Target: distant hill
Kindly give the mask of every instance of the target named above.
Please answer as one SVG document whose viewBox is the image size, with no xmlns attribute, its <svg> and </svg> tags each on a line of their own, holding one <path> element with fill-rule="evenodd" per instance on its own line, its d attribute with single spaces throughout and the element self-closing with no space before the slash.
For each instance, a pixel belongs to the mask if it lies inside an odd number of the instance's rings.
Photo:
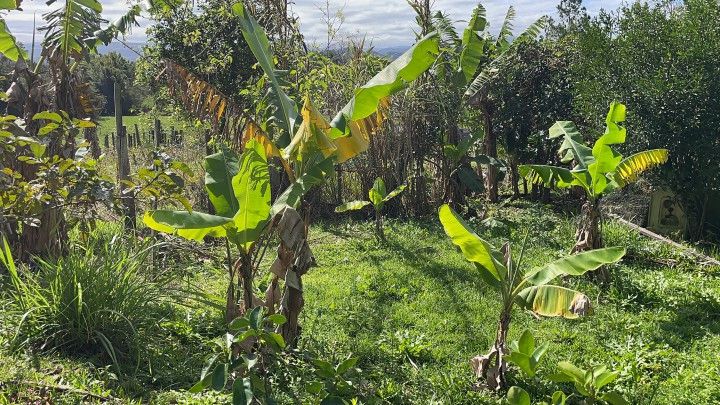
<svg viewBox="0 0 720 405">
<path fill-rule="evenodd" d="M 113 52 L 117 52 L 124 58 L 131 61 L 135 61 L 139 56 L 134 52 L 124 45 L 118 42 L 113 42 L 107 46 L 101 46 L 98 51 L 102 54 Z M 127 43 L 128 46 L 133 49 L 139 53 L 142 53 L 142 49 L 145 43 L 140 43 L 136 42 L 134 43 Z M 40 45 L 36 43 L 34 55 L 36 60 L 39 56 L 41 49 Z M 26 45 L 26 49 L 30 50 L 30 46 Z"/>
<path fill-rule="evenodd" d="M 132 50 L 118 42 L 112 42 L 109 46 L 100 46 L 99 51 L 102 54 L 113 52 L 117 52 L 124 58 L 130 61 L 135 61 L 140 57 L 133 50 L 140 54 L 142 53 L 142 48 L 147 44 L 142 42 L 128 42 L 126 43 Z M 393 60 L 405 52 L 410 46 L 398 45 L 393 46 L 374 46 L 373 51 L 377 54 Z M 39 43 L 35 48 L 35 58 L 37 59 L 41 50 Z M 29 45 L 25 48 L 29 50 Z"/>
</svg>

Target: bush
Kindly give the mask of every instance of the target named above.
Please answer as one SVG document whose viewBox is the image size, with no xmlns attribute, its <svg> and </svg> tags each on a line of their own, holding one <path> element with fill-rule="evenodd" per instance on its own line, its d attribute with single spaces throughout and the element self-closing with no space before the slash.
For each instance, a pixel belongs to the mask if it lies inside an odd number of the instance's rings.
<svg viewBox="0 0 720 405">
<path fill-rule="evenodd" d="M 59 350 L 68 353 L 90 355 L 105 353 L 118 368 L 121 361 L 137 359 L 140 338 L 151 330 L 163 316 L 162 302 L 169 302 L 168 277 L 154 277 L 147 272 L 149 249 L 125 246 L 116 236 L 109 240 L 95 237 L 72 250 L 66 257 L 48 261 L 38 260 L 37 272 L 19 272 L 9 267 L 13 287 L 10 291 L 9 315 L 14 321 L 14 336 L 10 342 L 15 349 L 30 348 L 46 351 Z"/>
</svg>

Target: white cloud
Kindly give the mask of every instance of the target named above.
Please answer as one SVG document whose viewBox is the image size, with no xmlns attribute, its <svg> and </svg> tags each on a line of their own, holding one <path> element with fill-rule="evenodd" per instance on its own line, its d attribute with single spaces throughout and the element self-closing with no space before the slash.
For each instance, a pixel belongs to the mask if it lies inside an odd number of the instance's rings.
<svg viewBox="0 0 720 405">
<path fill-rule="evenodd" d="M 415 37 L 416 24 L 413 11 L 405 0 L 330 0 L 331 12 L 345 5 L 343 12 L 345 19 L 340 36 L 365 36 L 376 45 L 385 46 L 410 45 Z M 518 11 L 514 26 L 519 31 L 541 16 L 555 14 L 557 0 L 490 0 L 482 2 L 487 10 L 491 28 L 498 29 L 510 4 Z M 292 8 L 300 17 L 302 31 L 310 42 L 315 41 L 323 43 L 326 37 L 322 15 L 318 8 L 326 0 L 295 0 Z M 38 28 L 42 23 L 41 15 L 52 8 L 41 1 L 23 1 L 24 11 L 13 11 L 4 16 L 12 32 L 23 42 L 29 42 L 32 36 L 33 12 L 37 15 Z M 446 12 L 451 19 L 459 21 L 458 26 L 462 25 L 478 2 L 470 0 L 434 0 L 434 9 Z M 123 13 L 127 8 L 126 0 L 104 1 L 104 18 L 111 21 Z M 596 11 L 601 7 L 613 9 L 620 5 L 621 0 L 611 0 L 603 2 L 593 0 L 585 3 L 590 11 Z M 127 40 L 136 42 L 145 40 L 145 29 L 151 22 L 144 19 L 141 27 L 134 30 Z"/>
</svg>

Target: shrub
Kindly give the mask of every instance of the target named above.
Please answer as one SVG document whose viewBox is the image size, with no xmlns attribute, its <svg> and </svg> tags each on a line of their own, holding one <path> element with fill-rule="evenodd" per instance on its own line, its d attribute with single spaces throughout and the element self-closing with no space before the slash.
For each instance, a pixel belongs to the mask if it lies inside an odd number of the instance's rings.
<svg viewBox="0 0 720 405">
<path fill-rule="evenodd" d="M 105 352 L 119 369 L 119 361 L 137 359 L 139 338 L 153 327 L 162 316 L 162 304 L 169 296 L 168 277 L 154 277 L 146 272 L 148 251 L 147 247 L 135 248 L 122 244 L 116 236 L 109 240 L 93 238 L 72 250 L 63 258 L 37 261 L 38 271 L 19 271 L 12 261 L 7 248 L 4 252 L 5 267 L 9 270 L 12 286 L 9 290 L 9 316 L 14 320 L 11 344 L 14 349 L 31 348 L 47 351 L 61 350 L 68 353 L 92 355 Z"/>
</svg>

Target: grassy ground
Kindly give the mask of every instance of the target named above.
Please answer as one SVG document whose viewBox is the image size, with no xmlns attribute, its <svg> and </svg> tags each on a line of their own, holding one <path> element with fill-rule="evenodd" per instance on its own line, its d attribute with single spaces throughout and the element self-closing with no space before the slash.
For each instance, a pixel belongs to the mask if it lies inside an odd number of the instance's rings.
<svg viewBox="0 0 720 405">
<path fill-rule="evenodd" d="M 148 132 L 154 130 L 154 122 L 153 117 L 146 115 L 138 115 L 134 116 L 123 116 L 123 123 L 128 129 L 128 131 L 134 131 L 134 125 L 137 124 L 140 131 L 143 135 Z M 106 133 L 115 132 L 115 116 L 102 116 L 98 121 L 98 128 L 101 135 Z M 162 127 L 169 130 L 170 126 L 174 126 L 178 129 L 182 129 L 183 125 L 170 116 L 162 116 L 160 119 Z"/>
<path fill-rule="evenodd" d="M 483 284 L 474 270 L 452 246 L 433 217 L 425 222 L 387 221 L 388 244 L 380 246 L 371 235 L 372 224 L 359 222 L 319 223 L 311 231 L 311 244 L 319 266 L 304 277 L 306 307 L 301 322 L 303 329 L 298 351 L 336 362 L 351 356 L 358 357 L 360 371 L 352 374 L 359 397 L 366 403 L 498 403 L 498 396 L 471 390 L 473 379 L 468 359 L 486 352 L 493 340 L 499 309 L 498 295 Z M 510 336 L 514 340 L 528 327 L 540 342 L 550 342 L 550 349 L 534 379 L 523 377 L 515 368 L 510 372 L 511 383 L 526 388 L 537 401 L 559 388 L 572 393 L 572 386 L 547 382 L 559 360 L 568 360 L 581 367 L 603 364 L 621 372 L 613 386 L 635 404 L 711 404 L 720 397 L 720 281 L 717 268 L 702 268 L 658 242 L 648 241 L 616 224 L 605 224 L 604 233 L 607 245 L 627 245 L 629 253 L 622 263 L 612 267 L 613 285 L 599 287 L 585 279 L 564 281 L 589 295 L 595 305 L 595 315 L 579 320 L 539 319 L 519 310 L 514 313 Z M 119 374 L 110 366 L 99 366 L 103 356 L 70 357 L 58 354 L 11 353 L 0 349 L 0 398 L 21 403 L 49 397 L 58 403 L 74 403 L 106 397 L 119 398 L 119 402 L 215 403 L 224 399 L 216 394 L 191 395 L 186 392 L 199 374 L 210 340 L 222 332 L 220 311 L 205 306 L 174 306 L 169 316 L 158 321 L 157 335 L 147 344 L 143 359 L 136 372 Z M 513 226 L 479 230 L 496 241 L 507 235 L 517 245 L 527 231 L 530 243 L 526 255 L 536 266 L 566 253 L 572 244 L 572 221 L 546 207 L 521 202 L 501 208 L 497 215 Z M 178 252 L 167 264 L 177 272 L 178 284 L 200 285 L 207 294 L 222 295 L 225 285 L 220 260 L 190 260 L 187 253 Z M 296 389 L 303 388 L 303 381 L 296 381 Z M 92 392 L 96 398 L 75 390 Z M 12 332 L 5 327 L 4 339 Z"/>
</svg>

